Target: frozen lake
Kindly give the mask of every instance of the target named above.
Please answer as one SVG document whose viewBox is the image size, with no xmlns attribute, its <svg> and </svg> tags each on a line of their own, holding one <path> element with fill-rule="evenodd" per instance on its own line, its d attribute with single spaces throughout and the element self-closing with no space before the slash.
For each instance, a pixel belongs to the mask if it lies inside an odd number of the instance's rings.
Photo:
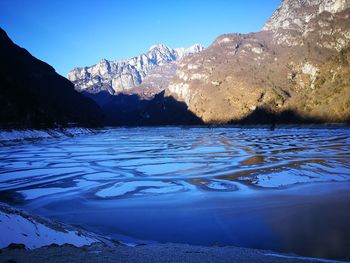
<svg viewBox="0 0 350 263">
<path fill-rule="evenodd" d="M 7 142 L 0 147 L 0 201 L 9 203 L 37 214 L 67 223 L 79 225 L 88 230 L 104 234 L 126 242 L 175 242 L 208 245 L 232 245 L 277 250 L 315 257 L 350 258 L 350 130 L 345 128 L 329 129 L 277 129 L 273 131 L 264 129 L 214 128 L 121 128 L 102 130 L 96 133 L 67 138 L 19 142 Z"/>
</svg>

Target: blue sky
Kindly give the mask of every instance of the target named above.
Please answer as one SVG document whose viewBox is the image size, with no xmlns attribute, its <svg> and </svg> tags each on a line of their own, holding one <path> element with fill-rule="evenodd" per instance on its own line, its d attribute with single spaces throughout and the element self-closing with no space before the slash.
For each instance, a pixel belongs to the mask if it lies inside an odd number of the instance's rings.
<svg viewBox="0 0 350 263">
<path fill-rule="evenodd" d="M 26 49 L 38 58 L 52 65 L 58 73 L 65 76 L 72 67 L 96 64 L 102 58 L 112 60 L 132 57 L 147 51 L 151 45 L 160 43 L 175 47 L 186 47 L 199 42 L 207 47 L 219 34 L 238 32 L 242 33 L 259 31 L 265 22 L 279 5 L 280 0 L 201 0 L 132 0 L 116 0 L 112 1 L 104 0 L 95 1 L 89 0 L 0 0 L 0 25 L 9 35 L 14 42 Z"/>
</svg>

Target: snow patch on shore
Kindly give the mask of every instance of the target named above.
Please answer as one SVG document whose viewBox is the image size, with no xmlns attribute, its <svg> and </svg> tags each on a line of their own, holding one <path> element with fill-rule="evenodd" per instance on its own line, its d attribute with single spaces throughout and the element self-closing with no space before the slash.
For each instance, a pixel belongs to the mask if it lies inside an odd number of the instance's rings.
<svg viewBox="0 0 350 263">
<path fill-rule="evenodd" d="M 71 136 L 86 134 L 93 133 L 93 130 L 86 128 L 65 128 L 63 129 L 56 129 L 34 130 L 0 130 L 0 142 L 13 141 L 21 140 L 44 139 L 63 137 L 73 137 Z"/>
<path fill-rule="evenodd" d="M 64 244 L 70 244 L 79 247 L 86 245 L 91 245 L 92 243 L 101 242 L 100 240 L 81 231 L 61 224 L 56 223 L 40 218 L 33 217 L 19 210 L 11 208 L 8 206 L 0 204 L 0 248 L 4 248 L 12 243 L 23 244 L 29 249 L 33 249 L 53 244 L 63 245 Z"/>
</svg>

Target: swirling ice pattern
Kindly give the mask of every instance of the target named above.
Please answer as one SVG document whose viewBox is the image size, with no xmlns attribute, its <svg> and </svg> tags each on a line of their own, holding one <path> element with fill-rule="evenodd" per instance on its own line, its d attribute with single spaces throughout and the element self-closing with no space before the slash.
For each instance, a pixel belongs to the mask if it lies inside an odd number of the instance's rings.
<svg viewBox="0 0 350 263">
<path fill-rule="evenodd" d="M 216 192 L 239 191 L 258 191 L 259 189 L 288 187 L 295 184 L 350 180 L 350 131 L 346 129 L 281 129 L 273 131 L 265 129 L 224 129 L 192 128 L 188 129 L 176 128 L 122 128 L 106 130 L 93 134 L 70 138 L 45 140 L 29 143 L 23 143 L 0 147 L 0 191 L 18 192 L 26 199 L 31 200 L 46 196 L 86 195 L 104 199 L 138 197 L 148 195 L 160 195 L 184 192 L 199 192 L 208 194 Z"/>
</svg>

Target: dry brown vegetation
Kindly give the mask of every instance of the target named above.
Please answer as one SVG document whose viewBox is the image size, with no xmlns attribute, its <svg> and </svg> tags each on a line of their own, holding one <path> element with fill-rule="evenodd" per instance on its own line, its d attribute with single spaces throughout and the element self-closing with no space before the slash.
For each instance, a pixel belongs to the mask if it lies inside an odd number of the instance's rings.
<svg viewBox="0 0 350 263">
<path fill-rule="evenodd" d="M 228 34 L 220 36 L 205 51 L 186 58 L 180 62 L 175 77 L 171 82 L 167 93 L 175 95 L 179 99 L 185 101 L 191 111 L 208 123 L 225 123 L 242 119 L 253 113 L 256 109 L 263 108 L 269 111 L 279 113 L 286 111 L 292 111 L 304 118 L 315 119 L 328 122 L 341 122 L 350 120 L 350 73 L 349 61 L 350 8 L 342 12 L 334 14 L 324 12 L 310 21 L 302 30 L 292 29 L 280 29 L 247 34 Z M 186 89 L 185 93 L 176 92 L 176 87 L 182 88 L 181 92 Z"/>
</svg>

